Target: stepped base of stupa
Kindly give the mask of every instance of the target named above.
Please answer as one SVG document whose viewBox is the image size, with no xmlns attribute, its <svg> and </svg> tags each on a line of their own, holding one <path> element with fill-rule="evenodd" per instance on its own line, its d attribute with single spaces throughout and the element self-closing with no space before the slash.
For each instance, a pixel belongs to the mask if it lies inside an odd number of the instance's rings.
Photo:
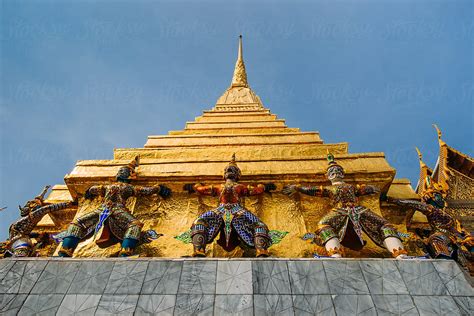
<svg viewBox="0 0 474 316">
<path fill-rule="evenodd" d="M 441 260 L 345 259 L 206 259 L 181 258 L 173 259 L 145 258 L 131 259 L 109 258 L 85 259 L 34 258 L 30 259 L 6 259 L 0 261 L 0 315 L 7 315 L 78 315 L 154 315 L 336 315 L 472 315 L 474 311 L 474 290 L 469 279 L 454 261 Z"/>
</svg>

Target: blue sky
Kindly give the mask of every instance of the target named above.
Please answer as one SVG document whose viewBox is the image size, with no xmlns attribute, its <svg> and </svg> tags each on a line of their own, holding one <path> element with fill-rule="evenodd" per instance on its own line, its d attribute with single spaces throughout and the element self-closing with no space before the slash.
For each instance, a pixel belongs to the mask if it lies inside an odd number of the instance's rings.
<svg viewBox="0 0 474 316">
<path fill-rule="evenodd" d="M 298 127 L 305 131 L 319 131 L 325 142 L 350 142 L 349 152 L 385 151 L 389 163 L 397 169 L 397 176 L 417 181 L 418 167 L 415 146 L 419 146 L 430 165 L 434 165 L 437 154 L 437 142 L 432 123 L 438 123 L 448 144 L 473 156 L 474 53 L 474 10 L 472 1 L 240 1 L 222 4 L 217 1 L 119 1 L 20 1 L 1 1 L 0 180 L 0 206 L 8 206 L 8 210 L 0 214 L 0 239 L 5 239 L 8 225 L 18 216 L 17 205 L 36 195 L 45 184 L 62 184 L 64 175 L 71 171 L 77 159 L 111 159 L 113 148 L 143 147 L 147 136 L 184 128 L 185 123 L 211 107 L 230 83 L 236 55 L 237 35 L 244 34 L 244 54 L 250 84 L 267 106 L 291 127 Z"/>
</svg>

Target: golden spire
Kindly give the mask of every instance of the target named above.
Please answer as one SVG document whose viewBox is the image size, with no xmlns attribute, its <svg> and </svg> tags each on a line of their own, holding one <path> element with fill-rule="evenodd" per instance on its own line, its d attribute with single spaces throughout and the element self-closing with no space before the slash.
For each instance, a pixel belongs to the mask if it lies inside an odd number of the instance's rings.
<svg viewBox="0 0 474 316">
<path fill-rule="evenodd" d="M 235 67 L 233 76 L 232 81 L 231 87 L 248 87 L 247 76 L 245 66 L 243 59 L 242 46 L 242 35 L 239 36 L 239 41 L 238 56 Z"/>
</svg>

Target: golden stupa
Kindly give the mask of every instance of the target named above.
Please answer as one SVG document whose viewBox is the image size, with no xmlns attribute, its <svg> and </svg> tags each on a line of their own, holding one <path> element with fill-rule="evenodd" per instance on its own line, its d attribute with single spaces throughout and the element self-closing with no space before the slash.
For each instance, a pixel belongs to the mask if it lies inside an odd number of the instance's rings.
<svg viewBox="0 0 474 316">
<path fill-rule="evenodd" d="M 237 59 L 231 85 L 218 99 L 214 107 L 187 124 L 183 130 L 171 131 L 166 135 L 149 135 L 143 148 L 116 148 L 112 160 L 79 160 L 74 169 L 65 176 L 65 185 L 55 185 L 46 202 L 63 202 L 79 196 L 79 207 L 47 215 L 37 226 L 36 232 L 56 233 L 64 229 L 73 218 L 92 210 L 102 202 L 99 198 L 91 201 L 82 198 L 86 189 L 93 185 L 110 183 L 114 180 L 117 170 L 138 155 L 140 159 L 140 165 L 137 169 L 138 178 L 132 184 L 143 185 L 167 184 L 173 191 L 172 197 L 164 200 L 159 197 L 129 199 L 130 209 L 145 225 L 145 229 L 152 228 L 165 235 L 152 243 L 138 247 L 136 252 L 143 256 L 178 257 L 192 254 L 192 245 L 185 245 L 174 237 L 189 228 L 196 217 L 203 212 L 216 206 L 217 197 L 199 197 L 183 191 L 183 184 L 194 183 L 218 184 L 222 182 L 222 172 L 233 153 L 236 153 L 238 164 L 242 171 L 241 183 L 274 182 L 277 186 L 277 192 L 258 198 L 247 198 L 244 205 L 261 218 L 270 228 L 290 232 L 280 243 L 270 248 L 271 254 L 277 257 L 310 257 L 313 252 L 322 250 L 300 239 L 302 235 L 314 230 L 319 219 L 332 208 L 326 199 L 298 196 L 290 198 L 278 192 L 285 185 L 291 183 L 318 185 L 328 185 L 325 175 L 327 165 L 326 154 L 328 150 L 336 156 L 338 161 L 345 169 L 347 182 L 376 185 L 391 197 L 403 199 L 419 199 L 407 179 L 394 179 L 396 171 L 390 166 L 382 152 L 360 153 L 348 153 L 348 143 L 325 144 L 317 132 L 303 132 L 296 128 L 287 127 L 284 120 L 271 113 L 248 84 L 242 49 L 242 41 L 240 37 Z M 367 196 L 360 202 L 394 223 L 401 232 L 406 232 L 405 211 L 396 206 L 385 203 L 380 204 L 378 196 Z M 114 256 L 119 252 L 120 244 L 102 250 L 90 239 L 80 243 L 74 257 Z M 373 244 L 367 237 L 368 245 L 360 252 L 347 252 L 347 257 L 388 257 L 389 253 Z M 239 257 L 245 255 L 240 247 L 228 254 L 216 242 L 208 247 L 212 257 Z M 41 255 L 53 255 L 56 245 L 52 244 L 42 251 Z M 416 248 L 408 246 L 410 252 Z"/>
</svg>

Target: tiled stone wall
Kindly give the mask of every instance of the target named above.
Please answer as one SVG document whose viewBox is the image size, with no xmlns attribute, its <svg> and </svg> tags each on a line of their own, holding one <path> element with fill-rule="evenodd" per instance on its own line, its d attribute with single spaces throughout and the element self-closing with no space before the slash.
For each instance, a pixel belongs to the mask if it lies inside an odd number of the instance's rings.
<svg viewBox="0 0 474 316">
<path fill-rule="evenodd" d="M 174 260 L 154 259 L 51 259 L 0 260 L 0 315 L 68 315 L 72 314 L 93 315 L 151 315 L 225 315 L 229 314 L 248 315 L 412 315 L 474 315 L 474 290 L 466 277 L 454 261 L 428 260 L 397 261 L 389 259 L 368 259 L 364 260 L 346 259 L 337 260 L 285 259 L 252 260 L 246 259 L 178 259 Z"/>
</svg>

